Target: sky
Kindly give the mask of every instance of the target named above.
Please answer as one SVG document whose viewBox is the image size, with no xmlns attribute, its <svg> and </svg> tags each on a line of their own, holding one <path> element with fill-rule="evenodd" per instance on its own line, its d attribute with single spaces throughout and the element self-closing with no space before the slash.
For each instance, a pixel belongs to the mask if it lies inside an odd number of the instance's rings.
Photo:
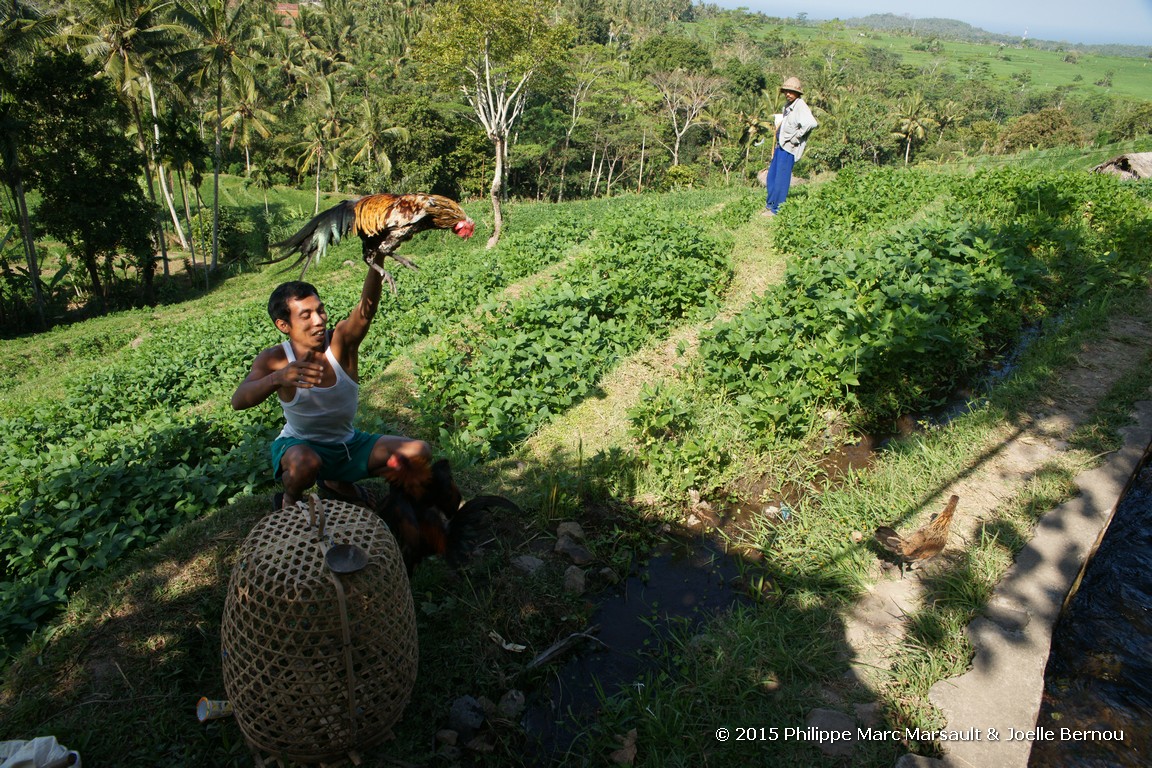
<svg viewBox="0 0 1152 768">
<path fill-rule="evenodd" d="M 711 0 L 722 8 L 741 7 L 779 17 L 793 17 L 806 12 L 810 20 L 845 19 L 879 13 L 890 13 L 917 18 L 947 18 L 962 21 L 990 32 L 1074 43 L 1122 43 L 1152 46 L 1152 0 L 1097 0 L 1091 3 L 1080 0 L 932 0 L 812 0 Z"/>
</svg>

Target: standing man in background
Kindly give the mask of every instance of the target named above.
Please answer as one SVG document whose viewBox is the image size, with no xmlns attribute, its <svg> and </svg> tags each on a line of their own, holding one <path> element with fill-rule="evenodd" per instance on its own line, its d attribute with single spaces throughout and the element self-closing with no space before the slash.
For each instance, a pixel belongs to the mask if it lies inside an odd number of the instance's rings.
<svg viewBox="0 0 1152 768">
<path fill-rule="evenodd" d="M 762 215 L 770 217 L 776 215 L 788 194 L 794 164 L 803 155 L 808 135 L 819 124 L 802 97 L 803 90 L 800 80 L 795 77 L 788 77 L 779 88 L 787 102 L 782 114 L 776 115 L 776 144 L 768 171 L 766 183 L 767 191 L 766 207 Z"/>
</svg>

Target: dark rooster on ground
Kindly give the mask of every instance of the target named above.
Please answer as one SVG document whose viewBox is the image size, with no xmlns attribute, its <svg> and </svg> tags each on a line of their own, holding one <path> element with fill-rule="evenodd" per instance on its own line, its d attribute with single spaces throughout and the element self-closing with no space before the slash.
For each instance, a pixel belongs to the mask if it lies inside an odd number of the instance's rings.
<svg viewBox="0 0 1152 768">
<path fill-rule="evenodd" d="M 383 266 L 384 259 L 391 257 L 410 269 L 418 269 L 413 263 L 395 253 L 397 248 L 417 233 L 433 228 L 450 229 L 464 239 L 472 236 L 475 225 L 456 202 L 443 196 L 426 194 L 398 194 L 380 193 L 342 202 L 316 216 L 293 236 L 272 246 L 284 250 L 284 254 L 266 263 L 282 262 L 296 252 L 299 256 L 289 269 L 302 264 L 301 280 L 312 262 L 322 256 L 330 244 L 337 244 L 341 238 L 351 232 L 361 237 L 365 262 L 380 273 L 395 293 L 395 280 Z"/>
<path fill-rule="evenodd" d="M 921 563 L 939 554 L 946 545 L 950 524 L 957 507 L 959 499 L 958 495 L 951 495 L 943 511 L 932 520 L 906 538 L 902 537 L 892 528 L 884 526 L 878 528 L 874 535 L 877 542 L 890 551 L 899 556 L 902 576 L 905 564 Z"/>
<path fill-rule="evenodd" d="M 420 561 L 437 554 L 455 565 L 463 561 L 470 552 L 480 531 L 483 510 L 501 507 L 520 513 L 519 508 L 511 501 L 499 496 L 478 496 L 465 502 L 453 478 L 449 462 L 439 459 L 424 471 L 413 467 L 409 461 L 395 457 L 403 466 L 389 464 L 397 479 L 389 481 L 389 494 L 376 505 L 376 511 L 396 536 L 409 576 Z"/>
</svg>

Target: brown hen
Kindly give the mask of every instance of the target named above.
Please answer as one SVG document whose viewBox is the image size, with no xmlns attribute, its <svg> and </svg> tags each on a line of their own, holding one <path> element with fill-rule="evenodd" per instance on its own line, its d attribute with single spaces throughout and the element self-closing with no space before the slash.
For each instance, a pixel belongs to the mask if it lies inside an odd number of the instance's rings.
<svg viewBox="0 0 1152 768">
<path fill-rule="evenodd" d="M 960 497 L 952 494 L 943 510 L 936 517 L 906 538 L 897 533 L 894 529 L 884 526 L 878 528 L 874 535 L 877 542 L 900 558 L 901 574 L 903 578 L 904 564 L 921 563 L 939 554 L 946 545 L 950 525 Z"/>
</svg>

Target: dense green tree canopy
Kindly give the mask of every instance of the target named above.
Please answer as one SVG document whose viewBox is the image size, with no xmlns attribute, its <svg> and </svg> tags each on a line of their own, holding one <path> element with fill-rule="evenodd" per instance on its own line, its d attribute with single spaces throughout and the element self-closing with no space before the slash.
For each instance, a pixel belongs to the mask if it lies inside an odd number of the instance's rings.
<svg viewBox="0 0 1152 768">
<path fill-rule="evenodd" d="M 668 35 L 651 37 L 633 49 L 630 59 L 637 71 L 646 73 L 682 70 L 693 73 L 700 73 L 712 69 L 712 60 L 710 54 L 701 44 L 688 38 Z"/>
<path fill-rule="evenodd" d="M 237 173 L 261 185 L 284 183 L 322 193 L 431 191 L 462 199 L 490 195 L 497 210 L 508 196 L 556 200 L 678 185 L 751 183 L 771 154 L 771 116 L 782 108 L 777 86 L 785 77 L 799 76 L 820 126 L 797 173 L 814 174 L 857 164 L 923 163 L 982 153 L 1138 139 L 1152 131 L 1147 95 L 1132 86 L 1131 62 L 1084 51 L 1066 62 L 1067 51 L 1049 51 L 1043 67 L 1033 44 L 957 48 L 948 30 L 876 33 L 672 0 L 330 0 L 283 16 L 257 0 L 75 0 L 59 25 L 46 0 L 19 0 L 0 9 L 3 72 L 11 75 L 51 50 L 76 50 L 111 80 L 131 119 L 122 131 L 134 143 L 144 175 L 138 186 L 150 192 L 176 247 L 195 256 L 219 252 L 219 205 L 229 203 L 214 189 L 220 173 Z M 12 90 L 0 79 L 7 195 L 0 203 L 4 223 L 26 233 L 41 216 L 17 186 L 21 142 L 11 110 Z M 29 266 L 38 262 L 33 237 L 13 238 L 0 259 L 18 258 Z M 190 225 L 201 204 L 214 210 L 210 242 L 197 242 L 205 230 Z M 213 189 L 196 194 L 200 173 L 213 167 Z M 144 280 L 145 272 L 117 273 L 116 280 Z M 686 98 L 691 83 L 708 85 L 695 99 Z M 207 150 L 186 138 L 210 136 Z M 268 223 L 243 222 L 252 232 Z"/>
<path fill-rule="evenodd" d="M 37 224 L 43 232 L 64 242 L 85 267 L 96 294 L 104 298 L 109 285 L 115 255 L 125 253 L 134 258 L 134 265 L 150 276 L 156 264 L 148 234 L 154 216 L 140 186 L 141 159 L 125 132 L 128 117 L 106 80 L 96 79 L 96 66 L 84 62 L 76 53 L 39 57 L 13 84 L 13 94 L 27 106 L 24 117 L 28 124 L 25 166 L 31 183 L 39 190 L 42 200 L 37 210 Z M 60 136 L 68 139 L 66 148 L 59 144 Z"/>
<path fill-rule="evenodd" d="M 1002 135 L 1002 147 L 1004 151 L 1009 152 L 1032 148 L 1040 149 L 1080 143 L 1084 138 L 1083 131 L 1077 127 L 1066 111 L 1055 108 L 1048 108 L 1035 113 L 1023 115 L 1013 121 Z"/>
</svg>

